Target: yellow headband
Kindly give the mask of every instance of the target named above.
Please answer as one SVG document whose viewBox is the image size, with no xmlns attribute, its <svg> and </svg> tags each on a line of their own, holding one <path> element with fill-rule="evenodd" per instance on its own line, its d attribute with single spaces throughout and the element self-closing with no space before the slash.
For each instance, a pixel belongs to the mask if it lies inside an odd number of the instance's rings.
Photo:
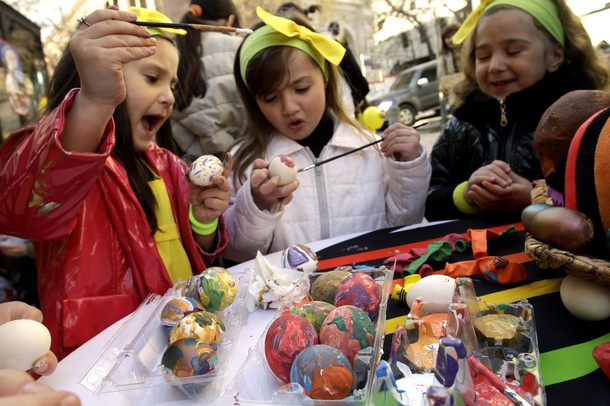
<svg viewBox="0 0 610 406">
<path fill-rule="evenodd" d="M 325 60 L 337 66 L 343 58 L 346 51 L 344 47 L 336 41 L 324 35 L 317 33 L 297 24 L 291 20 L 273 15 L 265 11 L 260 6 L 256 10 L 258 17 L 267 25 L 256 30 L 245 39 L 242 45 L 240 53 L 240 74 L 246 85 L 246 70 L 251 59 L 262 50 L 275 46 L 287 46 L 296 48 L 303 51 L 313 58 L 323 71 L 325 78 L 329 78 L 325 62 Z"/>
<path fill-rule="evenodd" d="M 534 17 L 551 35 L 563 48 L 565 41 L 565 36 L 561 21 L 558 12 L 556 4 L 553 0 L 481 0 L 479 5 L 468 17 L 460 28 L 452 38 L 454 43 L 458 44 L 462 43 L 475 28 L 481 16 L 488 10 L 494 7 L 502 5 L 506 5 L 518 8 L 526 12 Z"/>
<path fill-rule="evenodd" d="M 128 11 L 135 13 L 138 21 L 172 23 L 171 19 L 158 11 L 144 8 L 136 7 L 130 7 Z M 169 33 L 180 35 L 186 35 L 186 30 L 180 29 L 168 28 L 148 27 L 144 27 L 149 31 L 152 36 L 165 36 Z"/>
</svg>

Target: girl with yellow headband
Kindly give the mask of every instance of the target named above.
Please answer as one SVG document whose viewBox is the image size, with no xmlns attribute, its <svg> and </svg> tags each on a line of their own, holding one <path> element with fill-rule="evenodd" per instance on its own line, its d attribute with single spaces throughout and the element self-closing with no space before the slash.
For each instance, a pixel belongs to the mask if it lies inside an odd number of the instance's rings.
<svg viewBox="0 0 610 406">
<path fill-rule="evenodd" d="M 228 242 L 221 215 L 229 205 L 230 189 L 225 176 L 215 176 L 213 185 L 206 187 L 194 186 L 186 177 L 187 166 L 179 157 L 155 144 L 155 138 L 172 136 L 167 124 L 174 104 L 173 90 L 178 81 L 178 52 L 172 37 L 185 31 L 138 27 L 133 21 L 170 22 L 169 18 L 153 10 L 133 8 L 129 12 L 112 9 L 98 10 L 81 19 L 65 53 L 56 68 L 48 92 L 48 110 L 40 122 L 14 133 L 0 148 L 0 231 L 33 240 L 38 270 L 38 285 L 42 287 L 40 301 L 45 323 L 52 335 L 52 349 L 60 359 L 110 325 L 134 310 L 149 293 L 163 294 L 177 282 L 202 272 Z"/>
<path fill-rule="evenodd" d="M 232 203 L 226 213 L 230 242 L 225 254 L 230 260 L 252 259 L 258 251 L 264 253 L 286 249 L 290 244 L 303 243 L 350 233 L 419 222 L 423 219 L 423 209 L 430 171 L 425 149 L 420 143 L 420 135 L 413 129 L 400 125 L 391 126 L 382 134 L 384 141 L 379 145 L 366 148 L 308 171 L 301 172 L 293 182 L 280 186 L 278 176 L 270 177 L 267 167 L 270 160 L 279 155 L 289 155 L 300 168 L 368 144 L 377 137 L 347 115 L 337 90 L 338 71 L 336 67 L 346 51 L 338 42 L 313 31 L 295 16 L 294 21 L 270 14 L 259 8 L 256 12 L 263 22 L 242 44 L 235 62 L 235 74 L 238 87 L 248 114 L 248 131 L 232 152 L 236 163 L 232 181 Z"/>
<path fill-rule="evenodd" d="M 426 204 L 426 218 L 431 221 L 452 218 L 484 217 L 518 222 L 521 210 L 531 203 L 532 181 L 543 177 L 533 143 L 533 136 L 540 118 L 546 109 L 562 95 L 577 89 L 601 89 L 608 85 L 608 71 L 595 50 L 579 18 L 569 9 L 564 0 L 482 0 L 479 7 L 469 16 L 455 35 L 452 41 L 462 44 L 461 63 L 465 79 L 454 88 L 462 104 L 457 107 L 436 142 L 431 154 L 433 172 Z"/>
</svg>

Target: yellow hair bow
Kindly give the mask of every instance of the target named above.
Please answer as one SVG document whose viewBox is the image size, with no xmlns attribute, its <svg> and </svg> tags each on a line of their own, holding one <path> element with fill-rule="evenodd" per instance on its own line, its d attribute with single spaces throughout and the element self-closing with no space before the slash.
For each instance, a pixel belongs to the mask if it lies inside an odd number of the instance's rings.
<svg viewBox="0 0 610 406">
<path fill-rule="evenodd" d="M 481 0 L 479 5 L 466 19 L 462 25 L 454 35 L 452 39 L 455 44 L 459 44 L 463 42 L 474 29 L 478 21 L 486 8 L 493 0 Z"/>
<path fill-rule="evenodd" d="M 322 34 L 317 33 L 297 24 L 293 21 L 282 17 L 276 16 L 264 10 L 260 7 L 257 7 L 256 11 L 259 18 L 266 24 L 287 37 L 298 38 L 303 41 L 311 44 L 326 60 L 335 65 L 339 64 L 343 58 L 345 53 L 345 48 L 336 41 Z"/>
</svg>

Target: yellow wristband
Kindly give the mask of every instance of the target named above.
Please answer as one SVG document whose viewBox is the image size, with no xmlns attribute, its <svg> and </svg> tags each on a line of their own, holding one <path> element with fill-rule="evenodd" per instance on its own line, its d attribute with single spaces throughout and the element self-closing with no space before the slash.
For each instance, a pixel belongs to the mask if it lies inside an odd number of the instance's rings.
<svg viewBox="0 0 610 406">
<path fill-rule="evenodd" d="M 480 212 L 481 208 L 469 204 L 464 197 L 464 192 L 469 182 L 464 181 L 455 188 L 453 192 L 453 201 L 458 210 L 466 214 L 476 214 Z"/>
<path fill-rule="evenodd" d="M 195 217 L 193 213 L 192 206 L 189 206 L 189 218 L 192 230 L 196 233 L 200 235 L 209 235 L 213 233 L 217 230 L 218 226 L 218 217 L 209 223 L 200 223 Z"/>
</svg>

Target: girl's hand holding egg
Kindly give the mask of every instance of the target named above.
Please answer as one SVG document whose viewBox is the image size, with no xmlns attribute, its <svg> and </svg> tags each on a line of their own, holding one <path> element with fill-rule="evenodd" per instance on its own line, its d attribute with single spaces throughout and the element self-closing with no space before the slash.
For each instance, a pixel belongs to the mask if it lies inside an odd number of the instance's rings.
<svg viewBox="0 0 610 406">
<path fill-rule="evenodd" d="M 195 160 L 191 166 L 189 173 L 191 192 L 191 201 L 193 213 L 196 219 L 202 223 L 208 223 L 214 220 L 223 214 L 229 206 L 230 200 L 230 188 L 226 177 L 231 173 L 233 163 L 231 154 L 227 154 L 224 164 L 217 157 L 210 155 L 201 156 Z"/>
<path fill-rule="evenodd" d="M 254 201 L 260 210 L 271 210 L 276 204 L 286 205 L 292 200 L 292 194 L 300 184 L 296 181 L 297 167 L 289 156 L 280 155 L 269 162 L 258 158 L 254 163 L 250 177 L 251 189 Z"/>
</svg>

